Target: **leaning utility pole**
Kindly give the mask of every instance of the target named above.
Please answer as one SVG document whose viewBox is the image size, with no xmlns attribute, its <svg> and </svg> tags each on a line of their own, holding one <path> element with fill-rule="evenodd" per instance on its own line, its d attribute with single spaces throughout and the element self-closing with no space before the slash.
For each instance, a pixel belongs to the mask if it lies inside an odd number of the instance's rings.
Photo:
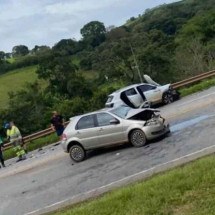
<svg viewBox="0 0 215 215">
<path fill-rule="evenodd" d="M 130 48 L 134 59 L 135 67 L 136 68 L 137 68 L 138 75 L 141 83 L 143 83 L 143 81 L 139 68 L 136 58 L 136 57 L 134 53 L 133 48 L 130 42 Z"/>
</svg>

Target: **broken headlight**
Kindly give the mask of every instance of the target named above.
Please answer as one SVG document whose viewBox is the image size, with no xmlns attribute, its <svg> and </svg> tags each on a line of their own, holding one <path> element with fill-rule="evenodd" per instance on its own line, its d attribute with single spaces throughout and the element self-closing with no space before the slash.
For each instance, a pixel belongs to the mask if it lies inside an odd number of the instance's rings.
<svg viewBox="0 0 215 215">
<path fill-rule="evenodd" d="M 159 124 L 159 120 L 157 118 L 153 118 L 145 122 L 144 126 L 150 126 Z"/>
</svg>

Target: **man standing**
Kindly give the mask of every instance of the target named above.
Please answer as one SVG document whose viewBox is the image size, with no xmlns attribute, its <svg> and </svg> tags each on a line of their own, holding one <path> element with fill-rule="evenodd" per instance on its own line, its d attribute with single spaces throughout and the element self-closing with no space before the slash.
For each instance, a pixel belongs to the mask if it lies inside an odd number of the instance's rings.
<svg viewBox="0 0 215 215">
<path fill-rule="evenodd" d="M 57 134 L 60 138 L 62 136 L 64 129 L 64 121 L 63 117 L 59 114 L 58 115 L 57 111 L 53 111 L 52 113 L 53 115 L 51 119 L 51 127 L 54 132 L 55 130 Z"/>
<path fill-rule="evenodd" d="M 15 151 L 18 158 L 17 162 L 21 161 L 22 160 L 26 159 L 26 155 L 25 151 L 22 147 L 22 138 L 21 134 L 19 130 L 15 125 L 14 122 L 11 121 L 9 124 L 6 124 L 7 132 L 7 137 L 10 142 L 11 142 L 14 147 L 14 151 Z"/>
<path fill-rule="evenodd" d="M 0 135 L 0 161 L 3 167 L 5 167 L 3 154 L 2 151 L 3 144 L 3 140 Z M 0 167 L 1 169 L 1 165 Z"/>
</svg>

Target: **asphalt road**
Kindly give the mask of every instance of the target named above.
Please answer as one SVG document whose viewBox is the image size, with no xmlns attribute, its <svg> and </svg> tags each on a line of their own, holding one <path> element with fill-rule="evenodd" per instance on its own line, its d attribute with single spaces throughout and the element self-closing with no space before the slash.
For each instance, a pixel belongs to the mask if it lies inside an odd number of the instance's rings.
<svg viewBox="0 0 215 215">
<path fill-rule="evenodd" d="M 85 162 L 75 164 L 70 160 L 69 156 L 62 151 L 60 146 L 52 146 L 38 152 L 33 152 L 26 161 L 15 163 L 14 160 L 6 161 L 7 168 L 0 170 L 0 214 L 7 215 L 18 215 L 27 214 L 31 212 L 59 202 L 76 195 L 110 183 L 128 176 L 150 168 L 154 166 L 188 154 L 209 146 L 214 145 L 215 131 L 215 87 L 205 91 L 182 99 L 170 105 L 161 107 L 161 114 L 166 117 L 170 123 L 172 132 L 170 136 L 153 142 L 142 148 L 133 148 L 128 145 L 95 151 L 88 154 L 88 158 Z"/>
</svg>

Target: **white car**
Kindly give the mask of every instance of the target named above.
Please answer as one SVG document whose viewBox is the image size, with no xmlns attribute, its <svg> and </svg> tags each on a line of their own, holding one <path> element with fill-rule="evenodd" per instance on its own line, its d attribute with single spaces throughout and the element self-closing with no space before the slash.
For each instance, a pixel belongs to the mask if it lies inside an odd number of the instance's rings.
<svg viewBox="0 0 215 215">
<path fill-rule="evenodd" d="M 160 104 L 158 103 L 168 104 L 173 102 L 174 100 L 179 99 L 179 93 L 171 87 L 171 84 L 167 84 L 162 86 L 153 81 L 149 76 L 145 75 L 144 76 L 145 80 L 149 83 L 143 83 L 131 85 L 116 91 L 109 95 L 106 103 L 105 106 L 110 108 L 119 106 L 123 105 L 127 105 L 133 108 L 137 108 L 146 107 L 149 105 Z"/>
</svg>

